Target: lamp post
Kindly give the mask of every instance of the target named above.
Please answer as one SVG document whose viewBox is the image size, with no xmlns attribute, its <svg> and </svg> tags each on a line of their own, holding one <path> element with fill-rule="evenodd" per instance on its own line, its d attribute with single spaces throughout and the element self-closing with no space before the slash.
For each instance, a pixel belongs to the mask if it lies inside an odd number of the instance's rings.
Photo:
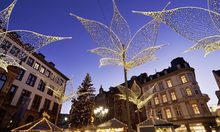
<svg viewBox="0 0 220 132">
<path fill-rule="evenodd" d="M 95 107 L 94 112 L 95 116 L 99 118 L 100 124 L 102 121 L 103 117 L 107 116 L 105 115 L 108 114 L 109 110 L 108 108 L 104 108 L 103 106 L 100 106 L 96 108 Z"/>
</svg>

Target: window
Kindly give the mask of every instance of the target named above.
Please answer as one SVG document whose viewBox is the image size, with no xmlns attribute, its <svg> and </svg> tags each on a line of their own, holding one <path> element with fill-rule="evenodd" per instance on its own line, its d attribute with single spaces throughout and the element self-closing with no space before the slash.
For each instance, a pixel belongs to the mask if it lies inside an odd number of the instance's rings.
<svg viewBox="0 0 220 132">
<path fill-rule="evenodd" d="M 172 118 L 171 110 L 168 108 L 169 109 L 165 109 L 165 111 L 167 118 Z"/>
<path fill-rule="evenodd" d="M 35 63 L 33 68 L 37 70 L 39 69 L 40 65 L 39 63 L 35 62 Z"/>
<path fill-rule="evenodd" d="M 49 77 L 51 72 L 48 70 L 46 70 L 45 74 L 48 78 Z"/>
<path fill-rule="evenodd" d="M 172 87 L 172 83 L 171 80 L 167 80 L 166 82 L 168 87 L 170 87 L 168 88 Z"/>
<path fill-rule="evenodd" d="M 38 95 L 35 95 L 32 105 L 32 108 L 38 111 L 41 101 L 42 97 Z"/>
<path fill-rule="evenodd" d="M 7 95 L 6 99 L 8 103 L 9 101 L 9 105 L 10 104 L 15 94 L 18 87 L 14 85 L 13 84 L 7 94 Z"/>
<path fill-rule="evenodd" d="M 40 73 L 44 74 L 45 70 L 45 67 L 41 66 L 40 69 Z"/>
<path fill-rule="evenodd" d="M 159 84 L 158 82 L 159 89 L 160 91 L 164 90 L 163 83 L 161 81 Z"/>
<path fill-rule="evenodd" d="M 51 96 L 53 96 L 53 91 L 50 89 L 48 89 L 47 94 Z"/>
<path fill-rule="evenodd" d="M 40 81 L 37 89 L 43 92 L 44 92 L 46 84 L 41 80 Z"/>
<path fill-rule="evenodd" d="M 30 57 L 29 57 L 26 63 L 30 66 L 32 67 L 34 62 L 34 59 Z"/>
<path fill-rule="evenodd" d="M 17 56 L 20 50 L 20 49 L 15 46 L 13 46 L 10 51 L 10 52 L 13 56 Z"/>
<path fill-rule="evenodd" d="M 175 101 L 177 99 L 176 96 L 175 92 L 174 91 L 170 93 L 171 97 L 172 100 Z"/>
<path fill-rule="evenodd" d="M 25 73 L 25 70 L 21 69 L 20 70 L 20 71 L 16 78 L 16 79 L 21 81 Z"/>
<path fill-rule="evenodd" d="M 201 104 L 202 109 L 204 113 L 205 113 L 209 112 L 205 104 Z"/>
<path fill-rule="evenodd" d="M 180 76 L 182 83 L 184 83 L 188 82 L 185 75 L 182 75 Z"/>
<path fill-rule="evenodd" d="M 161 110 L 158 110 L 157 113 L 157 117 L 160 119 L 164 118 L 162 117 L 162 113 Z"/>
<path fill-rule="evenodd" d="M 44 110 L 49 110 L 51 101 L 49 99 L 45 99 L 44 106 Z"/>
<path fill-rule="evenodd" d="M 178 117 L 182 116 L 181 110 L 180 106 L 177 106 L 174 108 L 176 112 L 176 114 Z"/>
<path fill-rule="evenodd" d="M 34 86 L 36 79 L 38 78 L 32 74 L 29 74 L 28 78 L 26 82 L 26 84 L 31 85 L 29 86 Z"/>
<path fill-rule="evenodd" d="M 29 105 L 28 104 L 30 100 L 30 98 L 29 98 L 31 94 L 31 92 L 24 89 L 22 90 L 24 91 L 22 91 L 19 99 L 17 105 L 20 105 L 21 103 L 25 104 Z M 29 100 L 28 101 L 28 99 L 29 99 Z"/>
<path fill-rule="evenodd" d="M 156 105 L 159 104 L 159 98 L 158 97 L 154 97 L 154 101 Z"/>
<path fill-rule="evenodd" d="M 52 109 L 52 111 L 55 115 L 58 111 L 58 103 L 55 103 L 55 101 Z"/>
<path fill-rule="evenodd" d="M 167 99 L 166 94 L 164 94 L 163 96 L 162 94 L 162 99 L 164 103 L 168 102 Z"/>
<path fill-rule="evenodd" d="M 194 75 L 191 73 L 189 73 L 187 74 L 190 81 L 194 81 Z"/>
<path fill-rule="evenodd" d="M 192 96 L 192 92 L 190 88 L 186 88 L 186 93 L 188 96 Z"/>
<path fill-rule="evenodd" d="M 4 87 L 5 81 L 6 83 L 7 78 L 5 74 L 0 74 L 0 90 Z"/>
<path fill-rule="evenodd" d="M 8 41 L 6 40 L 5 40 L 1 43 L 0 48 L 1 48 L 5 50 L 6 51 L 8 51 L 12 44 Z"/>
<path fill-rule="evenodd" d="M 192 107 L 195 114 L 200 114 L 199 108 L 198 108 L 197 104 L 192 104 Z"/>
</svg>

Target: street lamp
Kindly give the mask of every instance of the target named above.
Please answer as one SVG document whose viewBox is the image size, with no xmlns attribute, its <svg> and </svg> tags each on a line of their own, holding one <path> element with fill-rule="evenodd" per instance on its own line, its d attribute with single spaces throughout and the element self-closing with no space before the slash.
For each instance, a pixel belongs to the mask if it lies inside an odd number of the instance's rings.
<svg viewBox="0 0 220 132">
<path fill-rule="evenodd" d="M 95 107 L 94 112 L 95 116 L 99 118 L 100 122 L 102 122 L 103 117 L 107 116 L 106 115 L 109 111 L 109 109 L 107 108 L 102 107 L 104 106 L 100 106 L 96 108 Z"/>
</svg>

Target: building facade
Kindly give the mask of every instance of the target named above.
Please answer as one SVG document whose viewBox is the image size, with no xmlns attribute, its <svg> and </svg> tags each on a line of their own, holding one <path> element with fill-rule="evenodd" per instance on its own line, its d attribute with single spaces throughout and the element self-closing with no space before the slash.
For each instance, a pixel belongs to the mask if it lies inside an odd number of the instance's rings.
<svg viewBox="0 0 220 132">
<path fill-rule="evenodd" d="M 181 125 L 176 131 L 211 131 L 211 127 L 213 127 L 216 125 L 215 118 L 211 113 L 207 105 L 207 103 L 210 99 L 207 94 L 203 94 L 200 90 L 195 74 L 194 69 L 182 58 L 177 58 L 171 61 L 171 67 L 167 68 L 162 71 L 148 77 L 142 87 L 144 91 L 148 89 L 156 83 L 157 85 L 155 89 L 155 93 L 156 93 L 149 103 L 146 107 L 147 114 L 151 110 L 153 110 L 153 115 L 155 118 L 159 118 L 167 120 Z"/>
<path fill-rule="evenodd" d="M 59 98 L 55 96 L 53 89 L 56 88 L 61 89 L 64 94 L 66 82 L 69 80 L 65 75 L 55 68 L 55 64 L 51 62 L 45 61 L 45 56 L 39 53 L 34 53 L 23 59 L 19 60 L 19 55 L 24 54 L 21 47 L 23 45 L 19 38 L 14 35 L 8 34 L 7 36 L 1 45 L 1 50 L 6 54 L 12 56 L 20 62 L 20 64 L 27 70 L 25 70 L 11 66 L 9 67 L 9 71 L 7 72 L 0 68 L 0 97 L 2 98 L 0 102 L 0 128 L 13 128 L 32 121 L 38 119 L 45 110 L 50 116 L 51 121 L 55 123 L 57 117 L 60 111 L 61 105 L 58 104 L 58 100 Z"/>
<path fill-rule="evenodd" d="M 218 99 L 218 105 L 220 105 L 220 70 L 214 70 L 212 71 L 217 84 L 217 85 L 219 89 L 219 90 L 216 91 L 216 95 Z"/>
<path fill-rule="evenodd" d="M 178 132 L 193 131 L 211 131 L 211 127 L 214 127 L 216 124 L 215 119 L 212 115 L 207 105 L 207 103 L 210 99 L 207 94 L 203 94 L 200 90 L 195 74 L 194 70 L 184 59 L 179 57 L 171 61 L 171 66 L 168 68 L 149 76 L 145 73 L 138 76 L 134 76 L 128 81 L 129 87 L 130 87 L 135 79 L 137 83 L 142 89 L 142 93 L 146 91 L 150 88 L 155 85 L 154 95 L 146 106 L 142 115 L 142 119 L 146 119 L 148 116 L 152 116 L 156 119 L 160 118 L 172 122 L 176 123 L 181 126 L 175 130 Z M 110 99 L 111 87 L 109 92 L 105 92 L 101 91 L 97 96 L 96 103 L 102 102 L 99 100 L 108 100 L 111 102 L 107 104 L 106 103 L 106 107 L 112 107 L 115 103 L 115 109 L 110 108 L 110 112 L 108 116 L 112 116 L 114 112 L 114 116 L 118 119 L 126 123 L 126 109 L 125 104 L 116 104 L 122 101 L 118 100 Z M 134 126 L 135 122 L 137 125 L 137 120 L 135 112 L 135 106 L 131 107 L 131 119 Z M 117 94 L 113 97 L 117 98 Z M 115 91 L 118 88 L 114 88 Z"/>
</svg>

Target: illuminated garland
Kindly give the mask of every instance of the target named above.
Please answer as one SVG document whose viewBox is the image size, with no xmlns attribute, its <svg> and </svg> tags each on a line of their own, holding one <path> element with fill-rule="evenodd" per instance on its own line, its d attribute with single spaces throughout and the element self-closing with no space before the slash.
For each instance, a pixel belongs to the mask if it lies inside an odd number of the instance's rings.
<svg viewBox="0 0 220 132">
<path fill-rule="evenodd" d="M 90 51 L 102 57 L 100 60 L 100 66 L 111 65 L 117 65 L 125 67 L 126 69 L 130 69 L 155 59 L 155 52 L 165 45 L 155 46 L 158 33 L 158 31 L 163 15 L 162 14 L 145 25 L 136 32 L 132 38 L 131 36 L 130 27 L 125 19 L 123 18 L 118 10 L 114 0 L 113 1 L 114 9 L 114 13 L 111 22 L 110 27 L 107 26 L 101 23 L 96 21 L 83 18 L 71 13 L 70 15 L 76 17 L 81 23 L 83 25 L 94 41 L 99 47 Z M 125 57 L 122 56 L 125 55 Z"/>
<path fill-rule="evenodd" d="M 156 85 L 155 83 L 149 90 L 145 92 L 141 95 L 141 89 L 136 82 L 135 80 L 131 88 L 132 89 L 128 89 L 128 93 L 129 101 L 136 105 L 137 105 L 138 110 L 145 106 L 150 100 L 154 95 L 155 93 L 153 91 Z M 126 100 L 126 88 L 124 86 L 120 85 L 119 87 L 118 85 L 118 88 L 121 93 L 122 94 L 118 94 L 119 98 L 119 99 Z"/>
<path fill-rule="evenodd" d="M 184 37 L 196 43 L 194 45 L 186 51 L 185 52 L 191 51 L 194 50 L 204 49 L 205 51 L 205 56 L 206 56 L 210 53 L 220 49 L 220 29 L 220 13 L 220 1 L 218 0 L 209 0 L 209 9 L 206 9 L 198 7 L 181 7 L 168 10 L 151 12 L 153 11 L 146 12 L 134 11 L 132 12 L 142 14 L 144 15 L 153 17 L 154 19 L 158 17 L 161 13 L 165 13 L 162 19 L 162 22 L 166 24 L 168 26 L 174 31 Z"/>
</svg>

